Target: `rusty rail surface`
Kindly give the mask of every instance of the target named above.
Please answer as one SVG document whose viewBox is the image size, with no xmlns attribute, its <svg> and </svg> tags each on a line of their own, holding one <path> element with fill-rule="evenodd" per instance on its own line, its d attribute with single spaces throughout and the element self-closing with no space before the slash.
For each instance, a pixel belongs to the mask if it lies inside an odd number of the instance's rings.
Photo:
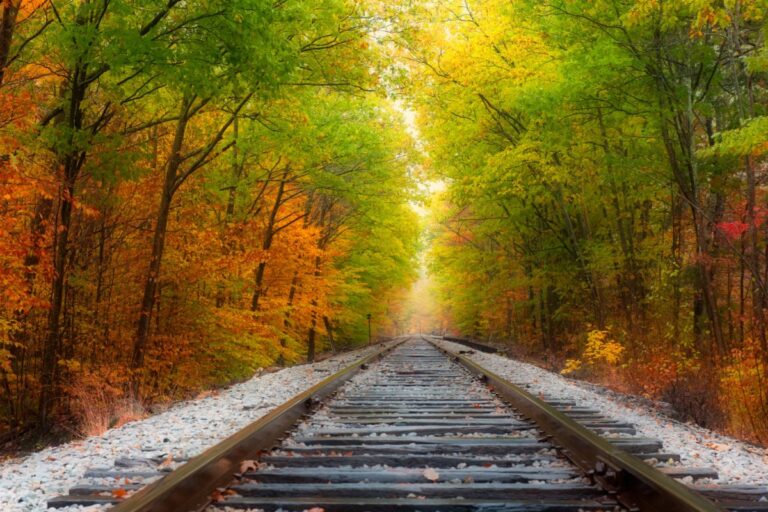
<svg viewBox="0 0 768 512">
<path fill-rule="evenodd" d="M 672 478 L 657 470 L 638 458 L 620 449 L 539 398 L 481 366 L 464 356 L 441 347 L 432 340 L 424 338 L 440 350 L 450 356 L 484 381 L 503 399 L 522 414 L 531 419 L 562 448 L 563 454 L 590 476 L 601 487 L 613 496 L 629 510 L 669 512 L 722 512 L 727 510 Z"/>
<path fill-rule="evenodd" d="M 325 379 L 311 388 L 293 398 L 258 420 L 202 453 L 160 480 L 147 486 L 110 510 L 116 512 L 182 512 L 199 510 L 207 505 L 217 487 L 227 484 L 240 469 L 240 464 L 258 452 L 272 448 L 296 422 L 308 414 L 313 407 L 333 393 L 343 384 L 369 363 L 381 357 L 404 341 L 399 341 L 388 345 Z"/>
<path fill-rule="evenodd" d="M 443 336 L 442 338 L 447 341 L 458 343 L 477 350 L 488 353 L 498 353 L 499 349 L 493 346 L 487 345 L 469 338 L 458 337 L 450 336 Z"/>
</svg>

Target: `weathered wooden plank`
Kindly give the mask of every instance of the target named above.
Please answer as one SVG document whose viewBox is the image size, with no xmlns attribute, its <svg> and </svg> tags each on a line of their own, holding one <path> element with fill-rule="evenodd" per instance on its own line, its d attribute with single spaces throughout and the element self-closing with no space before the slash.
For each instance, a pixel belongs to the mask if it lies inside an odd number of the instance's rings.
<svg viewBox="0 0 768 512">
<path fill-rule="evenodd" d="M 68 495 L 75 496 L 84 496 L 84 497 L 96 495 L 108 496 L 112 496 L 112 493 L 119 490 L 126 491 L 134 491 L 142 488 L 145 484 L 134 484 L 122 483 L 119 485 L 108 485 L 81 483 L 71 488 Z"/>
<path fill-rule="evenodd" d="M 676 478 L 684 478 L 689 476 L 695 480 L 706 479 L 704 478 L 717 479 L 718 475 L 717 471 L 712 468 L 695 467 L 677 466 L 672 467 L 661 467 L 656 469 L 667 475 Z"/>
<path fill-rule="evenodd" d="M 455 423 L 443 425 L 418 425 L 384 426 L 367 428 L 361 427 L 335 428 L 323 428 L 305 432 L 305 436 L 311 434 L 312 438 L 342 437 L 349 436 L 394 435 L 398 436 L 411 433 L 426 434 L 458 434 L 462 433 L 469 434 L 475 433 L 498 434 L 509 434 L 520 431 L 526 431 L 534 429 L 532 425 L 523 423 L 511 424 L 488 425 L 468 423 L 460 424 Z"/>
<path fill-rule="evenodd" d="M 48 508 L 62 508 L 72 506 L 112 505 L 121 501 L 113 496 L 97 496 L 99 495 L 81 496 L 68 495 L 66 496 L 60 496 L 48 500 Z"/>
<path fill-rule="evenodd" d="M 536 440 L 529 438 L 521 438 L 517 436 L 506 436 L 502 435 L 477 437 L 467 436 L 396 436 L 368 437 L 364 438 L 351 436 L 320 440 L 302 435 L 298 435 L 291 439 L 294 443 L 307 444 L 318 442 L 315 444 L 325 444 L 330 441 L 334 441 L 334 444 L 357 444 L 361 442 L 368 444 L 405 444 L 452 445 L 472 446 L 479 445 L 514 445 L 530 443 L 536 443 Z M 614 438 L 619 442 L 626 442 L 624 438 Z M 629 439 L 642 441 L 642 438 L 625 438 Z"/>
<path fill-rule="evenodd" d="M 424 483 L 428 481 L 424 474 L 425 468 L 410 468 L 402 467 L 369 469 L 351 468 L 326 468 L 319 472 L 316 467 L 295 467 L 284 469 L 270 469 L 244 473 L 245 478 L 260 482 L 271 483 L 355 483 L 359 482 L 384 483 Z M 532 480 L 561 480 L 577 478 L 580 474 L 572 468 L 561 468 L 520 466 L 508 468 L 488 468 L 476 467 L 460 469 L 442 469 L 437 473 L 436 482 L 458 481 L 481 483 L 486 482 L 528 482 Z"/>
<path fill-rule="evenodd" d="M 580 484 L 560 484 L 556 483 L 540 484 L 517 483 L 501 484 L 492 483 L 466 484 L 433 483 L 421 484 L 387 483 L 366 482 L 361 483 L 306 484 L 300 483 L 275 484 L 271 483 L 241 484 L 232 487 L 240 496 L 267 497 L 312 497 L 319 498 L 334 497 L 361 498 L 368 497 L 383 498 L 408 497 L 412 495 L 436 498 L 441 497 L 462 497 L 466 499 L 515 500 L 549 500 L 554 501 L 581 498 L 595 498 L 603 494 L 595 487 L 591 487 Z"/>
<path fill-rule="evenodd" d="M 166 475 L 170 470 L 166 471 L 140 470 L 134 470 L 129 468 L 123 469 L 99 468 L 93 468 L 85 470 L 84 478 L 116 478 L 139 479 L 143 479 L 155 477 L 160 477 Z"/>
<path fill-rule="evenodd" d="M 293 438 L 293 442 L 309 446 L 319 445 L 330 446 L 336 445 L 351 446 L 364 445 L 368 446 L 385 445 L 429 445 L 437 447 L 497 447 L 501 449 L 505 447 L 513 448 L 518 446 L 537 445 L 542 448 L 547 445 L 529 438 L 493 436 L 494 437 L 474 437 L 436 436 L 391 436 L 369 437 L 352 437 L 316 438 L 302 435 Z M 291 444 L 288 448 L 294 448 Z"/>
<path fill-rule="evenodd" d="M 324 445 L 290 446 L 283 447 L 278 453 L 315 454 L 332 453 L 344 455 L 373 454 L 421 454 L 444 455 L 450 454 L 493 455 L 501 456 L 525 453 L 550 452 L 555 449 L 550 444 L 531 441 L 523 441 L 517 444 L 485 445 L 463 445 L 448 443 L 439 445 L 419 444 L 384 444 Z"/>
<path fill-rule="evenodd" d="M 732 512 L 764 512 L 768 511 L 768 502 L 748 502 L 728 500 L 721 500 L 716 502 L 726 509 Z"/>
<path fill-rule="evenodd" d="M 486 411 L 476 411 L 460 413 L 454 412 L 454 409 L 447 409 L 444 411 L 431 411 L 411 410 L 407 412 L 390 412 L 366 409 L 355 412 L 339 411 L 329 415 L 318 416 L 318 418 L 331 418 L 339 420 L 356 419 L 366 420 L 368 419 L 375 420 L 379 419 L 383 420 L 392 419 L 445 419 L 497 419 L 501 420 L 506 419 L 521 421 L 520 418 L 507 412 L 490 414 Z"/>
<path fill-rule="evenodd" d="M 530 423 L 526 423 L 516 420 L 511 417 L 470 417 L 454 416 L 453 418 L 444 416 L 431 417 L 424 419 L 416 415 L 405 418 L 398 416 L 392 416 L 388 418 L 378 418 L 372 419 L 360 417 L 345 417 L 336 419 L 334 423 L 341 426 L 352 425 L 390 425 L 394 426 L 403 425 L 410 426 L 425 425 L 429 426 L 452 425 L 457 425 L 461 426 L 470 425 L 484 425 L 517 426 L 521 427 L 534 428 Z"/>
<path fill-rule="evenodd" d="M 307 445 L 324 445 L 329 447 L 335 445 L 351 446 L 364 445 L 370 446 L 381 445 L 438 445 L 448 447 L 456 446 L 461 447 L 497 447 L 502 448 L 506 446 L 513 448 L 517 446 L 531 443 L 540 445 L 544 448 L 544 444 L 524 438 L 514 437 L 503 437 L 499 436 L 474 438 L 470 437 L 436 436 L 393 436 L 371 437 L 352 437 L 316 438 L 305 436 L 297 436 L 292 440 L 296 443 Z M 662 448 L 661 440 L 650 438 L 632 437 L 622 438 L 618 437 L 606 439 L 611 443 L 631 453 L 657 451 Z"/>
<path fill-rule="evenodd" d="M 680 455 L 675 453 L 649 452 L 645 452 L 641 453 L 637 453 L 636 455 L 643 460 L 648 461 L 655 459 L 656 461 L 665 462 L 671 461 L 676 462 L 680 462 Z"/>
<path fill-rule="evenodd" d="M 768 503 L 768 485 L 715 485 L 711 484 L 707 485 L 703 485 L 699 484 L 692 487 L 703 494 L 721 499 L 741 499 L 755 501 L 762 500 Z"/>
<path fill-rule="evenodd" d="M 379 414 L 383 413 L 388 414 L 412 414 L 416 413 L 433 414 L 453 414 L 458 415 L 471 414 L 503 415 L 507 413 L 498 413 L 499 407 L 480 407 L 456 408 L 445 406 L 426 406 L 412 407 L 408 406 L 396 407 L 365 407 L 361 408 L 357 406 L 342 407 L 330 406 L 327 410 L 332 413 L 341 415 L 346 414 L 353 414 L 358 415 L 373 412 Z"/>
<path fill-rule="evenodd" d="M 546 503 L 536 500 L 527 502 L 523 500 L 499 500 L 495 501 L 463 499 L 421 499 L 416 497 L 407 499 L 385 499 L 375 498 L 369 499 L 319 498 L 280 498 L 274 499 L 264 498 L 236 497 L 217 504 L 218 506 L 245 509 L 262 509 L 269 512 L 280 510 L 291 512 L 306 510 L 315 507 L 321 508 L 326 512 L 388 512 L 393 511 L 450 512 L 603 512 L 613 509 L 613 503 L 593 500 L 562 500 Z"/>
<path fill-rule="evenodd" d="M 354 466 L 358 467 L 371 466 L 387 466 L 449 468 L 464 464 L 468 466 L 485 467 L 497 466 L 503 467 L 538 464 L 549 464 L 560 459 L 554 455 L 534 454 L 520 454 L 511 459 L 465 456 L 454 456 L 433 454 L 367 455 L 346 456 L 339 454 L 333 456 L 314 456 L 310 455 L 290 456 L 281 456 L 271 455 L 260 458 L 262 462 L 278 467 L 299 467 L 307 465 L 319 467 Z"/>
</svg>

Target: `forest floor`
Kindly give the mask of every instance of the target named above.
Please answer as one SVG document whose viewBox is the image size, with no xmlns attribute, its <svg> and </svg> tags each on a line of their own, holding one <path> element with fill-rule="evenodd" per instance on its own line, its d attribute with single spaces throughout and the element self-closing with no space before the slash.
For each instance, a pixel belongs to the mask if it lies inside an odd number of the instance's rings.
<svg viewBox="0 0 768 512">
<path fill-rule="evenodd" d="M 247 381 L 213 392 L 202 398 L 177 403 L 162 413 L 109 430 L 105 434 L 50 447 L 28 455 L 0 462 L 0 509 L 4 512 L 37 512 L 46 510 L 47 499 L 64 494 L 81 480 L 86 469 L 100 467 L 112 467 L 117 458 L 156 457 L 190 458 L 196 455 L 261 417 L 292 397 L 379 347 L 372 346 L 333 356 L 317 363 L 300 365 L 257 376 Z"/>
<path fill-rule="evenodd" d="M 32 428 L 15 435 L 11 432 L 4 432 L 0 423 L 0 464 L 8 460 L 21 458 L 27 454 L 39 451 L 45 448 L 64 444 L 84 437 L 88 437 L 92 434 L 82 434 L 83 426 L 77 424 L 79 418 L 73 417 L 59 418 L 49 433 L 42 437 Z M 271 366 L 264 368 L 260 368 L 250 377 L 220 384 L 215 387 L 191 392 L 185 397 L 139 405 L 137 411 L 140 410 L 140 416 L 130 418 L 126 422 L 124 418 L 119 418 L 120 423 L 109 428 L 115 428 L 129 422 L 158 414 L 179 403 L 185 403 L 218 393 L 233 386 L 264 375 L 285 369 L 285 366 Z M 315 364 L 327 360 L 353 349 L 341 347 L 338 351 L 320 352 L 315 359 Z"/>
<path fill-rule="evenodd" d="M 636 428 L 638 436 L 657 438 L 663 441 L 665 452 L 679 453 L 683 465 L 714 468 L 720 476 L 716 483 L 739 485 L 768 485 L 768 449 L 759 447 L 693 424 L 678 421 L 665 412 L 666 407 L 643 398 L 625 395 L 598 385 L 567 378 L 557 373 L 523 362 L 500 355 L 473 351 L 468 357 L 489 370 L 537 395 L 573 399 L 581 405 L 598 409 L 607 416 L 633 424 Z M 467 346 L 442 340 L 435 341 L 452 350 L 467 350 Z"/>
</svg>

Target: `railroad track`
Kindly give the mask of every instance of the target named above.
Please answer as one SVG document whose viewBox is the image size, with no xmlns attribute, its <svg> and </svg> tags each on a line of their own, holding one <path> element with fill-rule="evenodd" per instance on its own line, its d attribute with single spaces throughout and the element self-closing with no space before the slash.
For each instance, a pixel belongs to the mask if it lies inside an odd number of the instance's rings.
<svg viewBox="0 0 768 512">
<path fill-rule="evenodd" d="M 633 426 L 572 402 L 551 400 L 548 404 L 481 368 L 459 354 L 445 353 L 424 338 L 413 338 L 402 344 L 396 343 L 333 376 L 226 441 L 169 473 L 166 459 L 119 460 L 114 468 L 88 472 L 90 480 L 48 503 L 54 507 L 118 502 L 115 512 L 245 509 L 261 510 L 386 511 L 609 511 L 614 510 L 667 511 L 768 510 L 767 488 L 717 487 L 690 489 L 672 478 L 704 479 L 718 476 L 712 470 L 669 465 L 655 469 L 652 464 L 679 461 L 677 454 L 665 453 L 660 441 L 637 436 Z M 164 477 L 140 490 L 146 478 Z M 136 492 L 129 499 L 119 500 L 119 495 Z"/>
</svg>

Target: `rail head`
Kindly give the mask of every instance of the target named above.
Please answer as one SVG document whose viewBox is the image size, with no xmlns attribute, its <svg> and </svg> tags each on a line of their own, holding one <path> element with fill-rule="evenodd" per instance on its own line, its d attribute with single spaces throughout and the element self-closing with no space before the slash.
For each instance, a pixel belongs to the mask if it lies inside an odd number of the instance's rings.
<svg viewBox="0 0 768 512">
<path fill-rule="evenodd" d="M 407 339 L 397 339 L 373 353 L 355 362 L 287 401 L 268 414 L 252 423 L 189 461 L 161 479 L 145 487 L 111 509 L 112 512 L 190 512 L 204 509 L 211 501 L 211 497 L 215 490 L 231 481 L 239 471 L 242 462 L 256 456 L 259 452 L 270 449 L 284 437 L 287 431 L 309 412 L 311 408 L 333 393 L 359 371 L 403 343 Z"/>
<path fill-rule="evenodd" d="M 455 360 L 486 383 L 501 397 L 521 413 L 536 422 L 543 432 L 552 438 L 562 449 L 562 453 L 593 479 L 595 483 L 612 495 L 629 510 L 651 510 L 657 512 L 725 512 L 724 508 L 672 478 L 655 469 L 637 457 L 617 447 L 537 397 L 483 367 L 466 357 L 438 345 L 433 339 L 423 338 Z"/>
<path fill-rule="evenodd" d="M 491 353 L 499 353 L 499 348 L 479 342 L 469 338 L 456 337 L 452 336 L 447 336 L 443 335 L 442 339 L 452 342 L 464 345 L 471 348 L 478 350 L 482 352 Z"/>
</svg>

